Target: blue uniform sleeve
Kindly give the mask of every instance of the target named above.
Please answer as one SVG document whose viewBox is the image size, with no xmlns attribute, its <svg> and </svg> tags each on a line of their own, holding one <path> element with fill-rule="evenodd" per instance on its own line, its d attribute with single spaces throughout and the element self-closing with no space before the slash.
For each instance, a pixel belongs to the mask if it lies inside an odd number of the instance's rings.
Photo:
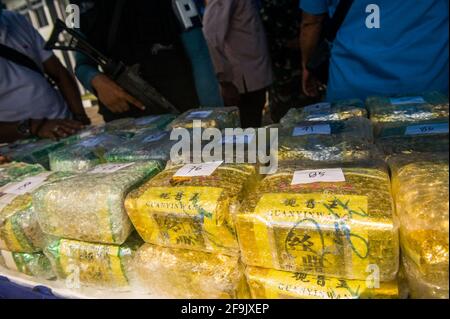
<svg viewBox="0 0 450 319">
<path fill-rule="evenodd" d="M 310 14 L 314 15 L 318 15 L 328 13 L 328 1 L 326 0 L 300 0 L 300 4 L 299 5 L 302 10 Z"/>
<path fill-rule="evenodd" d="M 76 52 L 75 56 L 76 64 L 75 73 L 77 78 L 81 82 L 85 89 L 89 90 L 90 92 L 94 92 L 91 83 L 94 77 L 101 73 L 99 70 L 97 65 L 88 57 L 82 53 Z"/>
</svg>

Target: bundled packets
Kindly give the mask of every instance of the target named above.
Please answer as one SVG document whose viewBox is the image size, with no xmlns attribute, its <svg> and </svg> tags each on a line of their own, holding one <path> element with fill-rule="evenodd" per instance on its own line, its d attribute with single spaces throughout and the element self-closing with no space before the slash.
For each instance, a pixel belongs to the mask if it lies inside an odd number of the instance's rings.
<svg viewBox="0 0 450 319">
<path fill-rule="evenodd" d="M 0 165 L 0 187 L 1 187 L 9 183 L 18 181 L 23 178 L 29 176 L 36 175 L 45 171 L 45 170 L 41 165 L 35 164 L 29 164 L 16 162 L 9 163 Z"/>
<path fill-rule="evenodd" d="M 393 157 L 389 160 L 393 175 L 393 190 L 395 197 L 398 217 L 400 224 L 400 240 L 403 258 L 403 265 L 409 282 L 411 297 L 416 298 L 441 298 L 448 299 L 449 294 L 449 179 L 448 153 L 436 153 L 434 154 L 422 154 L 402 155 Z"/>
<path fill-rule="evenodd" d="M 105 134 L 101 134 L 96 136 L 83 139 L 76 143 L 65 147 L 57 151 L 50 153 L 50 167 L 52 171 L 80 172 L 84 172 L 92 168 L 96 165 L 106 162 L 105 155 L 106 152 L 116 146 L 123 144 L 127 140 L 115 135 Z"/>
<path fill-rule="evenodd" d="M 399 291 L 397 282 L 380 283 L 379 287 L 368 287 L 365 280 L 353 280 L 336 278 L 320 275 L 315 275 L 299 272 L 289 272 L 253 267 L 247 267 L 246 274 L 252 298 L 257 299 L 393 299 L 399 297 Z"/>
<path fill-rule="evenodd" d="M 321 103 L 308 106 L 301 108 L 291 108 L 288 112 L 280 121 L 281 126 L 292 127 L 297 125 L 298 123 L 308 121 L 338 121 L 345 120 L 356 117 L 368 117 L 367 111 L 362 101 L 357 99 L 352 100 L 344 100 L 331 103 Z"/>
<path fill-rule="evenodd" d="M 233 256 L 182 249 L 174 249 L 145 244 L 138 251 L 134 263 L 134 269 L 137 274 L 139 285 L 146 291 L 164 298 L 205 299 L 211 299 L 248 298 L 248 290 L 242 266 L 238 256 Z"/>
<path fill-rule="evenodd" d="M 8 251 L 0 250 L 0 265 L 10 270 L 19 272 L 29 276 L 36 277 L 36 278 L 49 280 L 55 278 L 55 275 L 53 271 L 49 260 L 42 252 L 34 253 L 13 253 Z"/>
<path fill-rule="evenodd" d="M 394 221 L 389 175 L 382 164 L 349 163 L 339 167 L 303 167 L 298 164 L 281 168 L 276 174 L 268 176 L 262 181 L 257 191 L 251 194 L 237 216 L 236 223 L 243 262 L 248 265 L 274 269 L 351 279 L 365 280 L 373 264 L 378 268 L 381 282 L 394 281 L 398 269 L 399 249 L 397 227 Z"/>
<path fill-rule="evenodd" d="M 123 206 L 125 197 L 130 191 L 161 170 L 159 162 L 142 162 L 144 163 L 112 164 L 100 165 L 88 172 L 73 177 L 69 179 L 47 184 L 41 187 L 33 196 L 33 202 L 40 226 L 45 233 L 53 236 L 83 241 L 113 244 L 122 244 L 130 234 L 133 228 Z"/>
<path fill-rule="evenodd" d="M 244 197 L 253 191 L 258 178 L 255 165 L 237 164 L 223 164 L 219 162 L 199 164 L 190 164 L 168 168 L 139 188 L 128 195 L 125 204 L 127 212 L 137 231 L 146 242 L 158 245 L 180 248 L 235 254 L 239 252 L 234 223 L 234 216 Z"/>
<path fill-rule="evenodd" d="M 176 116 L 172 114 L 165 114 L 163 115 L 157 115 L 149 116 L 138 118 L 129 118 L 121 119 L 110 122 L 105 125 L 105 130 L 110 133 L 121 132 L 125 132 L 138 133 L 143 130 L 162 130 L 170 123 L 174 120 Z"/>
<path fill-rule="evenodd" d="M 123 245 L 111 245 L 91 243 L 64 239 L 55 239 L 49 243 L 45 250 L 46 256 L 50 259 L 52 266 L 60 280 L 64 280 L 66 284 L 72 288 L 78 288 L 81 286 L 90 286 L 103 289 L 128 290 L 133 279 L 133 273 L 131 269 L 131 263 L 136 251 L 142 243 L 137 237 L 132 235 Z"/>
<path fill-rule="evenodd" d="M 193 121 L 201 121 L 202 123 L 201 128 L 216 128 L 220 129 L 240 127 L 240 118 L 239 109 L 236 107 L 224 107 L 220 108 L 218 107 L 216 108 L 205 108 L 193 109 L 186 112 L 182 114 L 169 125 L 168 129 L 180 128 L 193 129 Z"/>
</svg>

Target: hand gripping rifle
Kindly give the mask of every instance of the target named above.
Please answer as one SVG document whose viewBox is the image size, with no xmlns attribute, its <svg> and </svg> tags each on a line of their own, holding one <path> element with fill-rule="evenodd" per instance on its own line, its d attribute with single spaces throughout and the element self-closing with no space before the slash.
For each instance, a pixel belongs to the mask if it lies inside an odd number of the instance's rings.
<svg viewBox="0 0 450 319">
<path fill-rule="evenodd" d="M 49 40 L 46 44 L 46 49 L 51 50 L 76 51 L 81 53 L 87 56 L 98 64 L 107 76 L 115 82 L 132 96 L 142 102 L 152 114 L 158 114 L 171 113 L 178 114 L 179 110 L 168 101 L 140 76 L 140 66 L 137 64 L 130 67 L 126 66 L 123 62 L 113 60 L 107 57 L 88 43 L 84 36 L 80 33 L 67 27 L 63 21 L 57 20 L 55 23 L 54 28 Z"/>
</svg>

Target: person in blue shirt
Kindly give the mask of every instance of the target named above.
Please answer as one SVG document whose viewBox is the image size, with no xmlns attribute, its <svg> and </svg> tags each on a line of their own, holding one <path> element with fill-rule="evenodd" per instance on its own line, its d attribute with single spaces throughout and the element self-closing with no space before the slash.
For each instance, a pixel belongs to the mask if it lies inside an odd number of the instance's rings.
<svg viewBox="0 0 450 319">
<path fill-rule="evenodd" d="M 409 94 L 437 90 L 448 94 L 449 60 L 449 0 L 410 1 L 376 0 L 355 0 L 352 5 L 339 31 L 332 47 L 327 94 L 327 100 L 331 101 L 350 98 L 364 98 L 373 95 Z M 332 16 L 340 0 L 300 0 L 300 8 L 304 11 L 303 16 L 301 37 L 303 76 L 303 91 L 310 97 L 318 94 L 318 83 L 305 67 L 317 48 L 326 15 Z"/>
</svg>

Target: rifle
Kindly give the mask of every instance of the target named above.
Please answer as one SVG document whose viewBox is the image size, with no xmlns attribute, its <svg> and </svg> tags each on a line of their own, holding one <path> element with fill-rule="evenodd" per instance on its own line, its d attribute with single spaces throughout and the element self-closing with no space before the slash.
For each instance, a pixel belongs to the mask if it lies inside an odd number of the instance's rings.
<svg viewBox="0 0 450 319">
<path fill-rule="evenodd" d="M 87 56 L 99 65 L 102 69 L 106 76 L 115 82 L 132 96 L 140 101 L 154 114 L 173 113 L 177 115 L 180 111 L 166 99 L 152 86 L 143 79 L 140 74 L 140 66 L 137 64 L 130 67 L 126 66 L 122 61 L 114 61 L 103 54 L 91 45 L 89 43 L 82 34 L 66 26 L 64 22 L 58 19 L 55 23 L 52 33 L 45 47 L 48 50 L 77 51 Z"/>
</svg>

